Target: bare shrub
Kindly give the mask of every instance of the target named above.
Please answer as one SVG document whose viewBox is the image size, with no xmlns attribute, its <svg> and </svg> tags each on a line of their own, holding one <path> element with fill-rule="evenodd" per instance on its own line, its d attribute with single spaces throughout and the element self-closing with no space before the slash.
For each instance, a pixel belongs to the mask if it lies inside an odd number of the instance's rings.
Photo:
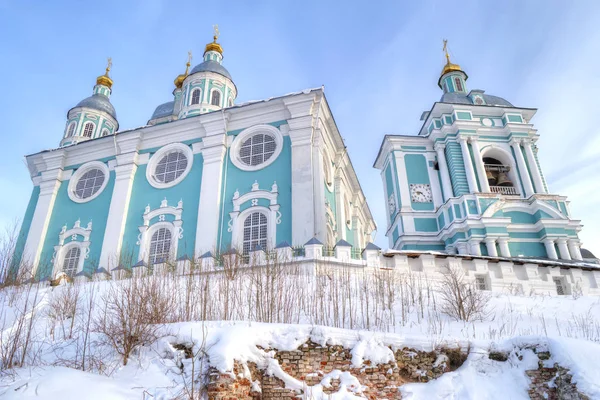
<svg viewBox="0 0 600 400">
<path fill-rule="evenodd" d="M 442 279 L 439 285 L 438 290 L 440 294 L 440 308 L 443 313 L 458 320 L 467 321 L 479 320 L 483 321 L 489 317 L 488 305 L 490 297 L 485 291 L 477 290 L 474 284 L 468 280 L 463 269 L 459 267 L 451 267 L 447 265 L 442 267 Z"/>
<path fill-rule="evenodd" d="M 142 278 L 134 278 L 111 283 L 108 289 L 101 296 L 104 308 L 99 316 L 94 321 L 95 331 L 102 333 L 107 341 L 123 359 L 123 365 L 126 365 L 132 353 L 137 347 L 149 344 L 157 340 L 163 324 L 172 322 L 176 306 L 174 299 L 171 292 L 163 290 L 160 277 L 150 276 Z"/>
<path fill-rule="evenodd" d="M 62 339 L 71 339 L 73 336 L 73 332 L 75 324 L 76 314 L 78 310 L 79 292 L 79 286 L 68 284 L 54 290 L 48 302 L 46 313 L 50 321 L 50 334 L 53 339 L 55 338 L 55 332 L 56 324 L 59 324 L 62 332 Z"/>
</svg>

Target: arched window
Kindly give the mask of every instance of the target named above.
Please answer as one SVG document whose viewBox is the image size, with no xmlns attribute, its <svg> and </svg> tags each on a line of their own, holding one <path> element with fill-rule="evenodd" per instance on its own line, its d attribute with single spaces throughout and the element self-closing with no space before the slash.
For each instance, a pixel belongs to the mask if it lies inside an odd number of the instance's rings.
<svg viewBox="0 0 600 400">
<path fill-rule="evenodd" d="M 94 128 L 94 124 L 90 122 L 87 122 L 85 125 L 83 135 L 85 137 L 92 137 L 92 135 Z"/>
<path fill-rule="evenodd" d="M 191 105 L 201 104 L 200 103 L 200 97 L 201 93 L 200 89 L 196 89 L 192 91 Z"/>
<path fill-rule="evenodd" d="M 81 252 L 80 248 L 77 246 L 73 246 L 75 247 L 71 247 L 65 256 L 63 263 L 63 272 L 72 278 L 76 274 L 79 263 Z"/>
<path fill-rule="evenodd" d="M 257 245 L 261 245 L 264 250 L 267 250 L 267 218 L 262 212 L 254 212 L 245 219 L 243 229 L 243 253 L 246 254 L 254 250 Z"/>
<path fill-rule="evenodd" d="M 228 102 L 228 106 L 231 107 L 233 106 L 233 99 L 231 98 L 229 98 Z"/>
<path fill-rule="evenodd" d="M 168 259 L 171 247 L 171 239 L 172 235 L 170 230 L 166 228 L 160 228 L 153 234 L 150 241 L 149 262 L 152 264 L 164 262 Z"/>
<path fill-rule="evenodd" d="M 69 125 L 68 131 L 66 136 L 69 137 L 73 136 L 76 127 L 76 123 L 74 122 Z"/>
<path fill-rule="evenodd" d="M 463 91 L 462 83 L 459 77 L 455 77 L 454 80 L 456 88 L 456 91 Z"/>
<path fill-rule="evenodd" d="M 220 100 L 221 94 L 218 90 L 214 90 L 211 94 L 211 105 L 218 106 L 220 105 Z"/>
<path fill-rule="evenodd" d="M 101 134 L 102 137 L 109 135 L 109 131 L 108 129 L 104 129 L 102 132 L 102 136 Z"/>
</svg>

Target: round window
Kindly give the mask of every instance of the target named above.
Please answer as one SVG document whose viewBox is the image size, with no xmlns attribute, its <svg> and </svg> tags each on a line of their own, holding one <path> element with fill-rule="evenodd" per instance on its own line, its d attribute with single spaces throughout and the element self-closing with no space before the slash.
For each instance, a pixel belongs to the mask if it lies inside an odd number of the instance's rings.
<svg viewBox="0 0 600 400">
<path fill-rule="evenodd" d="M 249 166 L 256 166 L 264 163 L 272 157 L 276 149 L 275 139 L 271 135 L 265 134 L 256 134 L 245 140 L 240 147 L 240 158 L 243 163 Z"/>
<path fill-rule="evenodd" d="M 179 143 L 174 143 L 161 148 L 158 152 L 153 155 L 148 164 L 146 172 L 147 178 L 150 184 L 157 188 L 165 188 L 173 186 L 182 181 L 190 170 L 192 165 L 193 154 L 189 146 Z"/>
<path fill-rule="evenodd" d="M 68 189 L 68 194 L 71 200 L 80 203 L 89 201 L 97 197 L 103 190 L 107 184 L 109 171 L 107 166 L 101 162 L 95 161 L 84 165 L 77 170 L 70 179 Z"/>
<path fill-rule="evenodd" d="M 283 137 L 278 128 L 268 125 L 257 125 L 246 129 L 238 134 L 232 143 L 230 153 L 231 160 L 236 167 L 245 171 L 255 171 L 266 167 L 275 161 L 281 152 L 283 147 Z"/>
</svg>

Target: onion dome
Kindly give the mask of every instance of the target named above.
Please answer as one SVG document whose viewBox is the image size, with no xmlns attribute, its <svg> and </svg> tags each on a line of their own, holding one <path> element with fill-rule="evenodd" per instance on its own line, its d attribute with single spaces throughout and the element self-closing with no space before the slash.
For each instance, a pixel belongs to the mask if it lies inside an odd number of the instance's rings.
<svg viewBox="0 0 600 400">
<path fill-rule="evenodd" d="M 213 42 L 209 43 L 206 45 L 204 55 L 208 52 L 213 51 L 220 53 L 221 55 L 223 54 L 223 50 L 221 46 L 217 41 L 219 34 L 218 28 L 215 24 L 215 34 L 213 37 Z"/>
<path fill-rule="evenodd" d="M 80 107 L 84 107 L 90 109 L 98 111 L 105 112 L 111 116 L 116 119 L 116 112 L 114 107 L 111 103 L 108 97 L 102 94 L 96 93 L 91 96 L 86 98 L 78 103 L 74 108 Z"/>
<path fill-rule="evenodd" d="M 467 74 L 463 71 L 459 65 L 451 62 L 447 47 L 447 40 L 444 40 L 443 52 L 445 52 L 446 62 L 441 72 L 438 82 L 439 87 L 444 90 L 444 93 L 452 93 L 457 92 L 467 94 L 466 81 L 468 78 Z"/>
<path fill-rule="evenodd" d="M 108 60 L 107 68 L 106 66 L 105 74 L 98 77 L 96 81 L 97 85 L 102 85 L 107 87 L 111 89 L 113 84 L 113 80 L 109 77 L 109 72 L 111 68 L 112 64 L 112 61 L 110 57 Z"/>
<path fill-rule="evenodd" d="M 181 88 L 185 79 L 188 75 L 189 67 L 191 66 L 192 54 L 191 52 L 188 52 L 188 60 L 186 64 L 186 69 L 184 73 L 177 76 L 177 77 L 174 81 L 174 83 L 177 89 Z"/>
</svg>

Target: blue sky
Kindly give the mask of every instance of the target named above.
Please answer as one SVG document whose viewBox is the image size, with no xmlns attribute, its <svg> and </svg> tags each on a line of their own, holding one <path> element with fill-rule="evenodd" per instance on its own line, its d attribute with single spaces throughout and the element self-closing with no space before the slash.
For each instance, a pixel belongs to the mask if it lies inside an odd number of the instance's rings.
<svg viewBox="0 0 600 400">
<path fill-rule="evenodd" d="M 157 105 L 171 99 L 174 78 L 183 71 L 188 49 L 194 51 L 194 64 L 199 63 L 205 43 L 211 40 L 213 24 L 219 23 L 225 63 L 239 89 L 238 102 L 277 96 L 307 88 L 325 86 L 325 92 L 370 205 L 379 226 L 378 243 L 386 247 L 384 201 L 380 176 L 372 166 L 384 134 L 417 134 L 420 114 L 442 95 L 436 83 L 443 64 L 442 39 L 448 38 L 453 62 L 459 63 L 470 76 L 466 86 L 509 99 L 515 105 L 540 109 L 533 121 L 541 136 L 539 157 L 551 192 L 569 196 L 574 217 L 583 221 L 581 236 L 584 246 L 600 254 L 600 130 L 597 123 L 600 50 L 600 2 L 594 1 L 335 2 L 331 1 L 238 1 L 217 2 L 149 0 L 88 2 L 0 0 L 0 71 L 2 94 L 0 100 L 5 156 L 0 158 L 0 228 L 23 216 L 32 186 L 22 156 L 57 146 L 63 132 L 67 111 L 82 99 L 90 95 L 97 76 L 103 72 L 107 56 L 113 57 L 113 101 L 122 130 L 145 125 Z"/>
</svg>

